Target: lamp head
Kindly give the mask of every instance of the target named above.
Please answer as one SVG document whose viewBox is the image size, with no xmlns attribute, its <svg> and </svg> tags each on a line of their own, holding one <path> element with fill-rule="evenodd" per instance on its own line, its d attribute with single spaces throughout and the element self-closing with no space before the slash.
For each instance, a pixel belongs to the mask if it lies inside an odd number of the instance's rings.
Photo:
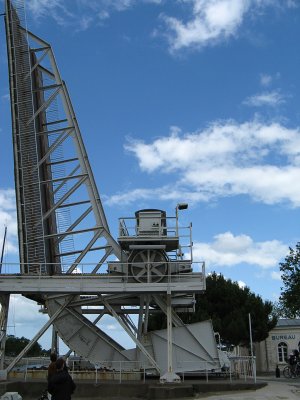
<svg viewBox="0 0 300 400">
<path fill-rule="evenodd" d="M 179 210 L 183 210 L 188 208 L 188 204 L 186 203 L 181 203 L 177 204 L 177 209 Z"/>
</svg>

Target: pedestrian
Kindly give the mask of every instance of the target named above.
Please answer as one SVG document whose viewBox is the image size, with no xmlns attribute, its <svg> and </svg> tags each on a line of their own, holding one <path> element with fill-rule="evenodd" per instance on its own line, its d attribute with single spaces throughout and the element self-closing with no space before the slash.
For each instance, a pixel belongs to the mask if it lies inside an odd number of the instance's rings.
<svg viewBox="0 0 300 400">
<path fill-rule="evenodd" d="M 296 377 L 297 361 L 297 353 L 296 355 L 294 350 L 289 356 L 288 361 L 288 362 L 290 365 L 291 377 L 294 378 Z"/>
<path fill-rule="evenodd" d="M 52 396 L 52 400 L 71 400 L 71 396 L 75 390 L 76 386 L 68 372 L 65 366 L 65 362 L 63 358 L 58 358 L 56 362 L 56 373 L 49 379 L 48 386 L 48 391 Z"/>
<path fill-rule="evenodd" d="M 56 372 L 56 366 L 57 354 L 55 353 L 51 353 L 50 356 L 50 361 L 51 361 L 48 367 L 47 381 L 49 382 L 49 380 Z M 50 393 L 48 392 L 47 391 L 47 396 L 48 400 L 52 400 L 52 397 Z"/>
<path fill-rule="evenodd" d="M 51 353 L 50 356 L 50 361 L 51 361 L 48 367 L 48 373 L 47 377 L 48 381 L 56 372 L 56 365 L 57 357 L 56 353 Z"/>
</svg>

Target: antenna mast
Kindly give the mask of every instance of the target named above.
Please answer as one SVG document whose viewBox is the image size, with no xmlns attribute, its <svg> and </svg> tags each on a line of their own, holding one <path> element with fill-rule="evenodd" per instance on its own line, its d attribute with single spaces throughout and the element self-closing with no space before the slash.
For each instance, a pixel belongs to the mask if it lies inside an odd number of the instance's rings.
<svg viewBox="0 0 300 400">
<path fill-rule="evenodd" d="M 2 272 L 2 268 L 4 253 L 5 246 L 7 233 L 7 226 L 5 226 L 4 235 L 2 246 L 1 256 L 0 265 L 0 275 Z"/>
</svg>

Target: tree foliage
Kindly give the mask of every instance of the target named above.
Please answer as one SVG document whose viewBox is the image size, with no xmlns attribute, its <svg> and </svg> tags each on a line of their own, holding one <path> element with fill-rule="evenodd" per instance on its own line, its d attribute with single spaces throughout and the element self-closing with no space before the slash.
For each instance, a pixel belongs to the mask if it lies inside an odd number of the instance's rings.
<svg viewBox="0 0 300 400">
<path fill-rule="evenodd" d="M 19 338 L 12 335 L 11 335 L 6 338 L 5 352 L 6 356 L 14 357 L 18 355 L 27 345 L 30 341 L 30 340 L 24 337 Z M 27 353 L 26 355 L 30 357 L 44 356 L 48 354 L 49 351 L 43 350 L 39 343 L 37 342 L 36 342 Z"/>
<path fill-rule="evenodd" d="M 280 268 L 282 280 L 284 285 L 281 289 L 280 304 L 285 316 L 292 318 L 300 317 L 300 295 L 299 297 L 300 289 L 300 241 L 296 245 L 295 249 L 289 248 L 289 253 L 285 258 L 284 262 L 280 263 Z"/>
<path fill-rule="evenodd" d="M 239 345 L 239 344 L 248 345 L 250 341 L 249 326 L 249 312 L 251 316 L 252 334 L 253 341 L 256 342 L 266 339 L 270 330 L 276 325 L 277 319 L 273 312 L 273 307 L 271 302 L 267 301 L 263 301 L 261 297 L 251 292 L 248 287 L 241 288 L 237 282 L 234 282 L 229 279 L 225 279 L 223 275 L 214 273 L 206 278 L 206 289 L 205 294 L 196 294 L 196 308 L 195 313 L 181 316 L 185 323 L 192 323 L 211 319 L 213 324 L 214 331 L 219 333 L 224 343 Z M 166 317 L 163 315 L 155 316 L 150 317 L 150 329 L 160 329 L 165 326 Z"/>
</svg>

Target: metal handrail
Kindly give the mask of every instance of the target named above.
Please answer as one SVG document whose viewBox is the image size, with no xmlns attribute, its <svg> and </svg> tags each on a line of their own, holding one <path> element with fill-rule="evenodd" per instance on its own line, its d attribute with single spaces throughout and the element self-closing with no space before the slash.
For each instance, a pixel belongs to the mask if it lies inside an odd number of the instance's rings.
<svg viewBox="0 0 300 400">
<path fill-rule="evenodd" d="M 70 264 L 50 263 L 45 264 L 43 263 L 37 263 L 33 265 L 36 267 L 35 273 L 28 269 L 29 264 L 25 263 L 11 263 L 5 262 L 3 265 L 3 271 L 0 276 L 12 275 L 19 276 L 55 276 L 53 277 L 67 276 L 71 278 L 78 276 L 100 276 L 104 278 L 115 279 L 122 277 L 134 277 L 133 275 L 122 273 L 92 273 L 97 263 L 77 263 L 75 270 L 71 273 L 66 273 L 70 266 Z M 164 277 L 173 276 L 187 276 L 195 274 L 195 272 L 200 273 L 205 274 L 205 261 L 192 262 L 184 259 L 182 260 L 176 260 L 175 262 L 180 263 L 188 262 L 195 268 L 194 272 L 185 272 L 169 273 L 163 274 Z M 44 273 L 45 267 L 54 267 L 60 265 L 62 273 L 52 275 Z M 161 265 L 162 262 L 151 262 L 151 265 Z M 171 262 L 165 261 L 170 270 L 170 264 L 175 263 L 172 260 Z M 123 265 L 128 266 L 131 264 L 129 263 L 122 262 Z M 29 271 L 21 273 L 21 269 Z M 106 265 L 114 262 L 114 261 L 103 264 Z M 30 264 L 31 268 L 32 264 Z"/>
</svg>

